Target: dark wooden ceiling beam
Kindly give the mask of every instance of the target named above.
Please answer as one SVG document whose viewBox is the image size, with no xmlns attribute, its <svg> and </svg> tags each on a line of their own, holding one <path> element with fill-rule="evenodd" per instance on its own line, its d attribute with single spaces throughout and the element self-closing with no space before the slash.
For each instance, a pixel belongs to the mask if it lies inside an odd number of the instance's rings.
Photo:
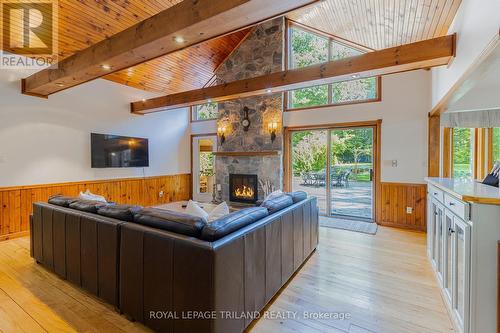
<svg viewBox="0 0 500 333">
<path fill-rule="evenodd" d="M 43 70 L 32 75 L 23 81 L 23 93 L 36 96 L 47 96 L 54 93 L 148 61 L 219 36 L 225 35 L 286 13 L 292 10 L 312 4 L 319 0 L 282 0 L 278 1 L 258 0 L 186 0 L 165 10 L 135 25 L 65 59 L 58 63 L 56 67 Z M 180 43 L 176 41 L 176 37 L 182 37 L 185 41 Z"/>
<path fill-rule="evenodd" d="M 236 81 L 224 84 L 155 98 L 131 103 L 131 113 L 145 114 L 195 105 L 212 101 L 216 102 L 270 93 L 276 93 L 335 82 L 350 80 L 360 77 L 367 77 L 391 74 L 399 72 L 433 67 L 448 64 L 455 55 L 455 35 L 450 35 L 367 53 L 353 57 L 329 62 L 304 68 L 278 72 L 258 77 Z"/>
</svg>

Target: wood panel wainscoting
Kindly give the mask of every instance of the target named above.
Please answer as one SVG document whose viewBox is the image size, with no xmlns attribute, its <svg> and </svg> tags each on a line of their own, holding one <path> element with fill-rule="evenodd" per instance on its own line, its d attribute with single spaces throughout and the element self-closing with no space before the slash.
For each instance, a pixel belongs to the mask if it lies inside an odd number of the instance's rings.
<svg viewBox="0 0 500 333">
<path fill-rule="evenodd" d="M 427 189 L 426 184 L 398 183 L 383 182 L 381 184 L 380 198 L 381 208 L 380 216 L 377 219 L 378 224 L 386 226 L 396 227 L 415 230 L 426 231 L 426 201 Z M 411 214 L 407 214 L 407 207 L 411 207 L 413 210 Z"/>
<path fill-rule="evenodd" d="M 189 199 L 191 186 L 191 174 L 186 174 L 171 175 L 139 178 L 127 178 L 63 183 L 0 188 L 0 241 L 27 235 L 29 231 L 29 217 L 32 212 L 32 203 L 39 201 L 47 201 L 50 195 L 61 194 L 72 196 L 77 196 L 80 192 L 88 189 L 94 193 L 102 195 L 108 200 L 121 204 L 134 204 L 148 206 Z M 163 196 L 158 195 L 163 190 Z"/>
</svg>

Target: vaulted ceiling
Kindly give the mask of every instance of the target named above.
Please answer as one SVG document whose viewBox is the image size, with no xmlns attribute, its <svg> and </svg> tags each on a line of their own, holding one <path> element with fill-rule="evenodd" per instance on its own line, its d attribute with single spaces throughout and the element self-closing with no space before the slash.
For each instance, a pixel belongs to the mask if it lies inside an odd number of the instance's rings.
<svg viewBox="0 0 500 333">
<path fill-rule="evenodd" d="M 461 0 L 325 0 L 318 5 L 291 13 L 287 17 L 303 24 L 346 39 L 373 49 L 381 49 L 445 35 L 459 7 Z"/>
<path fill-rule="evenodd" d="M 445 35 L 455 15 L 461 0 L 325 0 L 318 4 L 287 14 L 290 19 L 374 49 L 381 49 L 434 37 Z M 170 94 L 203 87 L 211 80 L 216 69 L 249 33 L 251 29 L 245 29 L 156 59 L 128 69 L 110 74 L 104 78 L 115 82 L 150 91 Z M 67 0 L 59 1 L 59 57 L 63 59 L 136 24 L 182 1 L 178 0 Z"/>
</svg>

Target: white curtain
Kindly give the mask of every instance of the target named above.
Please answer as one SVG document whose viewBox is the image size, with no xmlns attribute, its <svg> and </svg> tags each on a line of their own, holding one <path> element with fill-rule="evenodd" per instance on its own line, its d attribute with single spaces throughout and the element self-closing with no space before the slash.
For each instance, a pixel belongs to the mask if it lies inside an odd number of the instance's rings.
<svg viewBox="0 0 500 333">
<path fill-rule="evenodd" d="M 441 126 L 452 128 L 485 128 L 500 127 L 500 109 L 498 110 L 477 111 L 457 112 L 451 112 L 442 114 L 440 120 Z"/>
</svg>

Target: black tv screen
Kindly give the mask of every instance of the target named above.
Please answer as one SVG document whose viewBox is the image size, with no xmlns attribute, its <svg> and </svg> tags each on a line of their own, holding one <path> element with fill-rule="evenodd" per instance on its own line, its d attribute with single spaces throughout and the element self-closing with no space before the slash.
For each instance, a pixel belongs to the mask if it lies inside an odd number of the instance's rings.
<svg viewBox="0 0 500 333">
<path fill-rule="evenodd" d="M 91 152 L 92 168 L 110 168 L 133 167 L 149 167 L 149 158 L 148 139 L 140 138 L 128 137 L 113 135 L 91 133 Z"/>
</svg>

